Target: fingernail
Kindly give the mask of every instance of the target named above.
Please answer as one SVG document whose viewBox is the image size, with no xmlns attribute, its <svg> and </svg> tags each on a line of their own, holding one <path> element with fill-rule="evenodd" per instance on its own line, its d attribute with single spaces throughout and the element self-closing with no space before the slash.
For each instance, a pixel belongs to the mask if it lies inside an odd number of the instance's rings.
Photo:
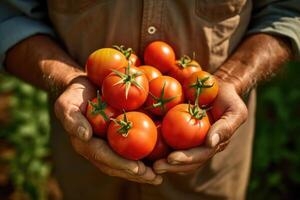
<svg viewBox="0 0 300 200">
<path fill-rule="evenodd" d="M 176 160 L 170 160 L 169 163 L 173 165 L 176 165 L 182 163 L 180 161 Z"/>
<path fill-rule="evenodd" d="M 168 172 L 164 169 L 160 169 L 155 171 L 157 172 L 155 173 L 162 174 Z"/>
<path fill-rule="evenodd" d="M 214 147 L 218 144 L 220 139 L 219 134 L 215 134 L 213 135 L 211 141 L 212 139 L 211 146 Z"/>
<path fill-rule="evenodd" d="M 82 140 L 85 140 L 85 136 L 86 128 L 82 126 L 79 126 L 77 132 L 78 137 Z"/>
<path fill-rule="evenodd" d="M 154 183 L 156 185 L 160 185 L 163 181 L 162 177 L 161 176 L 157 176 Z"/>
</svg>

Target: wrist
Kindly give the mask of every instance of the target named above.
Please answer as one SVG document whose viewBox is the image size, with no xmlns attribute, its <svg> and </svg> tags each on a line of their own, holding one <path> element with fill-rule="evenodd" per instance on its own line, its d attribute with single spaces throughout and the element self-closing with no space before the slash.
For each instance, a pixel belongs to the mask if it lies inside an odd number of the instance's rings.
<svg viewBox="0 0 300 200">
<path fill-rule="evenodd" d="M 80 67 L 76 64 L 72 62 L 67 62 L 69 63 L 59 60 L 44 60 L 41 62 L 41 66 L 43 73 L 43 81 L 46 88 L 50 93 L 50 94 L 54 96 L 58 96 L 60 94 L 75 80 L 79 80 L 79 77 L 85 77 L 86 73 L 78 68 Z"/>
<path fill-rule="evenodd" d="M 238 61 L 234 61 L 230 60 L 224 64 L 216 71 L 214 75 L 217 79 L 219 81 L 231 85 L 239 96 L 242 96 L 245 92 L 247 89 L 243 86 L 246 85 L 244 79 L 243 81 L 243 76 L 239 76 L 234 73 L 231 72 L 235 71 L 232 69 L 235 69 L 235 66 L 239 66 L 239 68 L 243 69 L 247 68 L 245 63 L 242 63 Z"/>
</svg>

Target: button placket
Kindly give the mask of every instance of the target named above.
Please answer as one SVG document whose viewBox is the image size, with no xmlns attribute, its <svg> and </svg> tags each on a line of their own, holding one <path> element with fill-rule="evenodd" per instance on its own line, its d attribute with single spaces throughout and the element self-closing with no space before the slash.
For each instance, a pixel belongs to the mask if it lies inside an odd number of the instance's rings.
<svg viewBox="0 0 300 200">
<path fill-rule="evenodd" d="M 162 19 L 162 14 L 163 4 L 164 0 L 144 0 L 143 3 L 143 14 L 141 32 L 140 45 L 140 49 L 143 50 L 148 43 L 152 41 L 160 39 L 160 35 Z"/>
</svg>

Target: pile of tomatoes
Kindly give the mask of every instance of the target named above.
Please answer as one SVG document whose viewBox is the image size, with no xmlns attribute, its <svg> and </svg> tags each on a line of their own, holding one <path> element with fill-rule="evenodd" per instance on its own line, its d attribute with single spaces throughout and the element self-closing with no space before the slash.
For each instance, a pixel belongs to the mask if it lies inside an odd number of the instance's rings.
<svg viewBox="0 0 300 200">
<path fill-rule="evenodd" d="M 212 103 L 216 97 L 218 92 L 218 84 L 214 76 L 202 70 L 198 62 L 185 55 L 177 61 L 174 50 L 167 43 L 160 41 L 156 41 L 149 44 L 144 50 L 144 66 L 141 61 L 131 48 L 125 49 L 124 46 L 116 46 L 113 48 L 104 48 L 97 50 L 90 55 L 86 64 L 86 69 L 88 77 L 100 90 L 96 97 L 88 102 L 86 116 L 92 126 L 95 135 L 107 139 L 112 149 L 125 158 L 135 160 L 146 158 L 153 161 L 165 157 L 173 150 L 187 149 L 199 146 L 204 143 L 206 135 L 211 125 L 206 110 Z"/>
</svg>

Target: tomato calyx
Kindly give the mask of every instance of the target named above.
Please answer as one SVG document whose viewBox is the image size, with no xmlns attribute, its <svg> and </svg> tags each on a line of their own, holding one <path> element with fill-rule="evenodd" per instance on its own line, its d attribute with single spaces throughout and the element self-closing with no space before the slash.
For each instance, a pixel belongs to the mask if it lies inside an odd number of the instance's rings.
<svg viewBox="0 0 300 200">
<path fill-rule="evenodd" d="M 193 64 L 193 58 L 192 60 L 189 56 L 185 55 L 183 56 L 178 60 L 176 60 L 176 63 L 179 67 L 184 69 L 188 67 L 200 67 L 197 65 Z"/>
<path fill-rule="evenodd" d="M 113 47 L 119 51 L 125 56 L 128 61 L 132 53 L 134 53 L 133 49 L 131 48 L 127 48 L 126 50 L 124 45 L 117 46 L 119 45 L 113 45 Z"/>
<path fill-rule="evenodd" d="M 131 121 L 128 121 L 126 114 L 126 112 L 124 112 L 123 119 L 124 120 L 120 120 L 112 118 L 111 119 L 114 123 L 120 126 L 120 128 L 116 131 L 119 133 L 124 137 L 127 137 L 128 135 L 129 130 L 133 127 L 131 126 L 133 126 Z"/>
<path fill-rule="evenodd" d="M 209 76 L 206 77 L 202 79 L 199 79 L 197 76 L 197 79 L 195 83 L 190 85 L 189 87 L 191 88 L 195 88 L 196 90 L 196 96 L 200 94 L 201 94 L 202 88 L 210 88 L 214 86 L 214 83 L 209 85 L 206 85 L 205 82 L 211 77 Z"/>
<path fill-rule="evenodd" d="M 125 73 L 123 73 L 117 70 L 112 70 L 115 74 L 121 78 L 122 79 L 113 85 L 114 86 L 120 84 L 125 84 L 125 95 L 126 99 L 127 99 L 130 87 L 133 85 L 139 88 L 144 89 L 136 80 L 136 76 L 137 77 L 143 74 L 143 73 L 139 71 L 134 73 L 131 73 L 130 70 L 130 64 L 128 64 L 128 65 L 125 69 Z"/>
<path fill-rule="evenodd" d="M 206 112 L 203 108 L 202 110 L 198 105 L 193 105 L 189 104 L 188 109 L 189 114 L 194 118 L 198 120 L 200 120 L 204 117 L 206 116 Z"/>
<path fill-rule="evenodd" d="M 156 108 L 161 107 L 162 112 L 164 113 L 166 110 L 165 104 L 166 104 L 176 98 L 178 96 L 173 96 L 169 98 L 164 98 L 165 93 L 165 89 L 166 83 L 164 80 L 164 82 L 160 96 L 161 97 L 157 97 L 150 92 L 149 93 L 152 98 L 157 102 L 155 103 L 154 103 L 145 109 Z"/>
<path fill-rule="evenodd" d="M 95 103 L 89 100 L 88 103 L 88 104 L 92 106 L 93 110 L 92 108 L 91 114 L 95 115 L 99 114 L 103 117 L 105 121 L 109 121 L 109 119 L 105 112 L 103 111 L 106 109 L 107 105 L 103 100 L 102 102 L 102 99 L 99 93 L 99 89 L 97 92 L 97 103 Z"/>
</svg>

